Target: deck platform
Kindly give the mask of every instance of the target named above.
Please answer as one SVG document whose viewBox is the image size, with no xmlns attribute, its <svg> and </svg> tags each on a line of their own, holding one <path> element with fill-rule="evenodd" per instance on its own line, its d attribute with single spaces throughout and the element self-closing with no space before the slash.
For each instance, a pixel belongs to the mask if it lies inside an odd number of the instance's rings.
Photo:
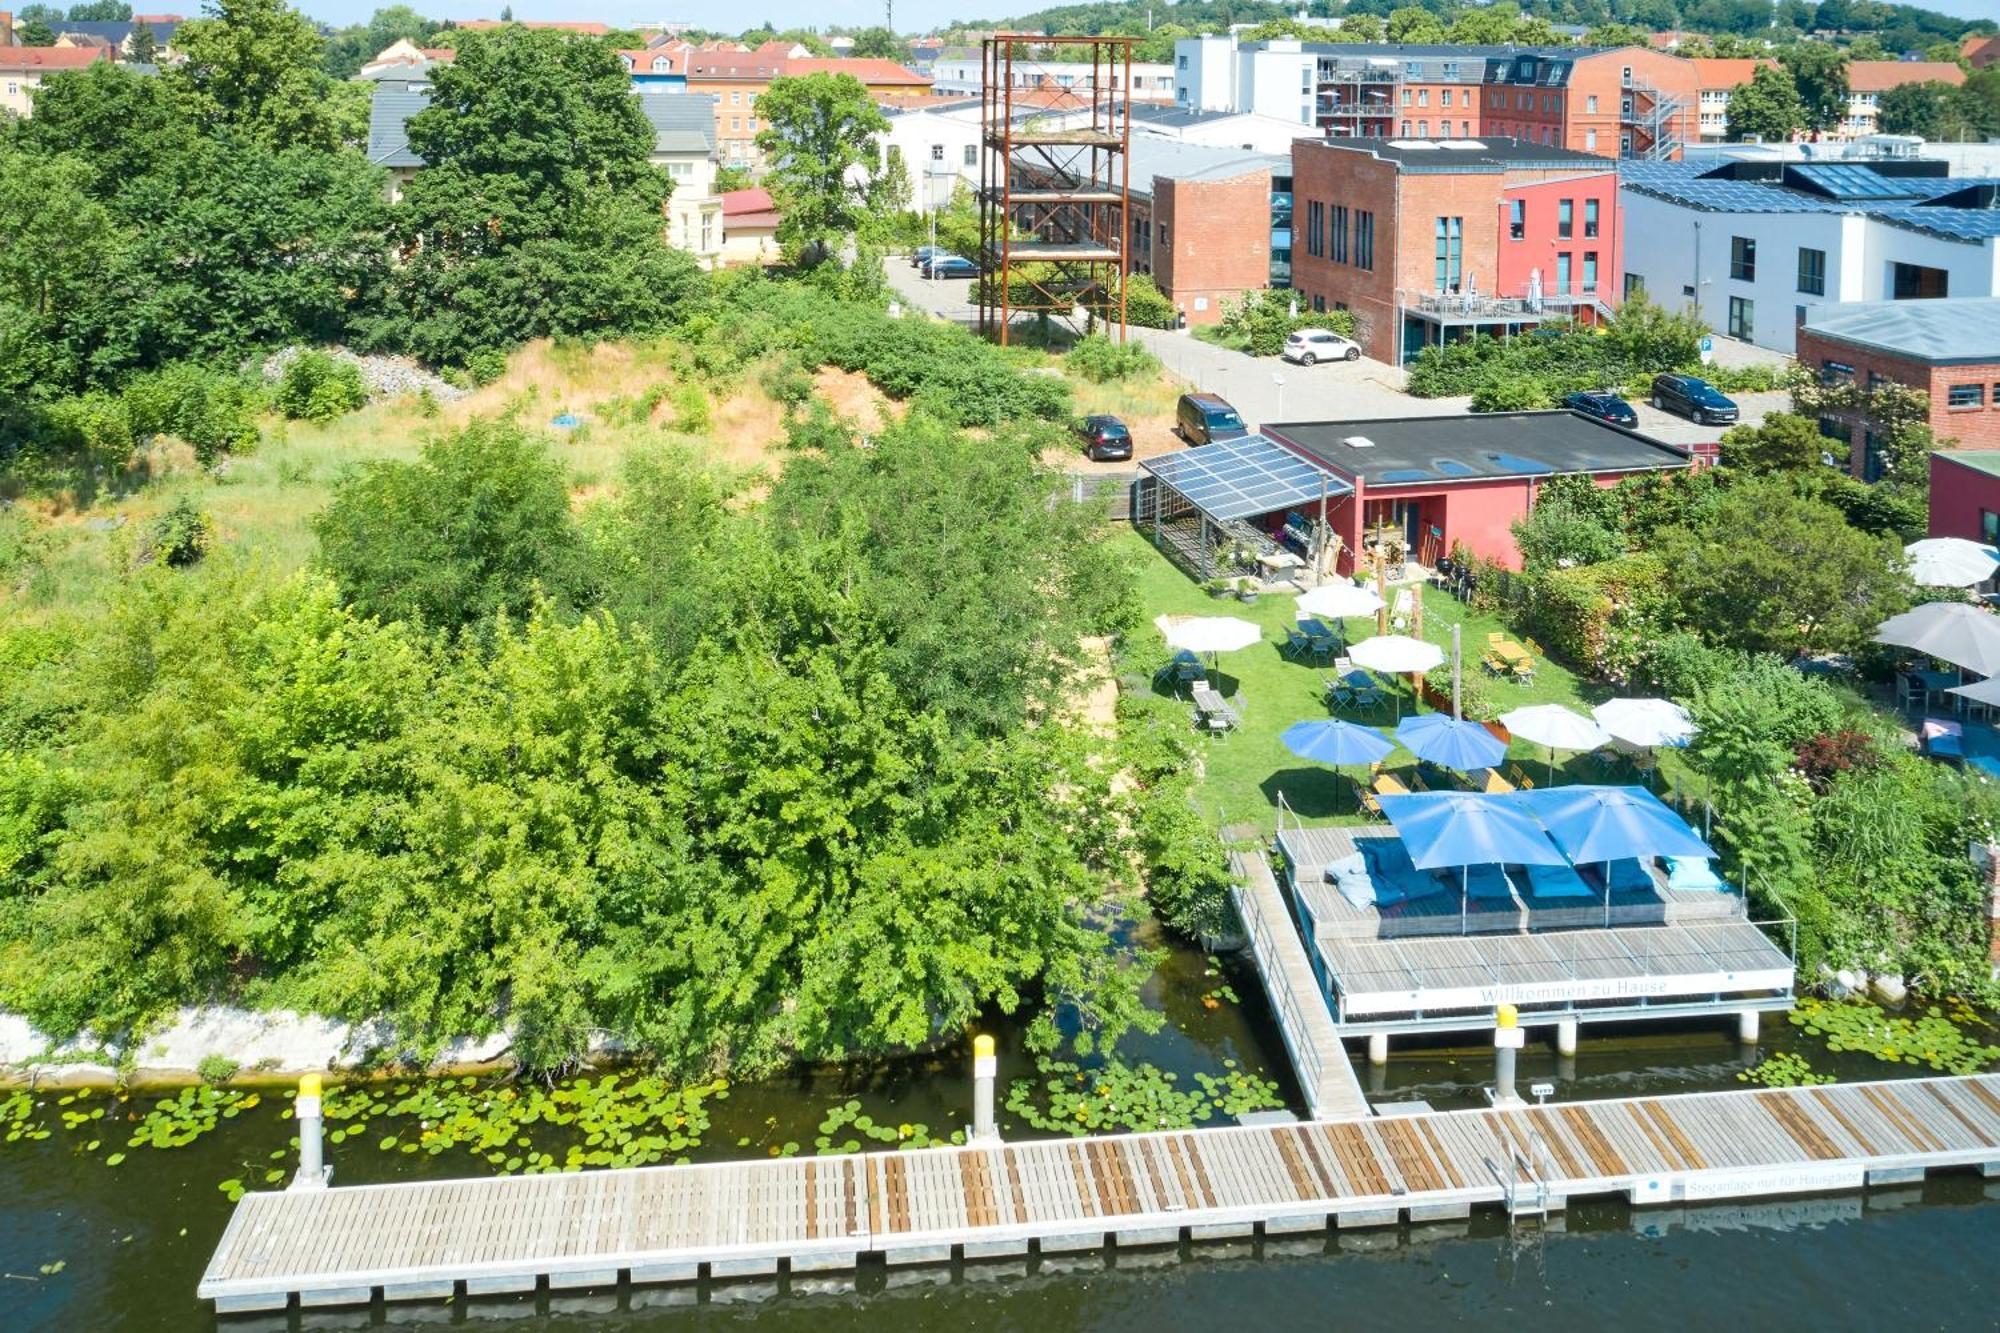
<svg viewBox="0 0 2000 1333">
<path fill-rule="evenodd" d="M 1447 1112 L 1343 1122 L 1269 1125 L 859 1155 L 254 1193 L 240 1200 L 197 1290 L 221 1312 L 411 1299 L 440 1299 L 450 1294 L 675 1281 L 852 1267 L 869 1253 L 900 1263 L 1093 1248 L 1264 1231 L 1268 1234 L 1464 1215 L 1475 1205 L 1520 1205 L 1526 1188 L 1542 1208 L 1582 1195 L 1625 1195 L 1636 1205 L 1844 1191 L 1955 1166 L 2000 1175 L 2000 1074 Z"/>
<path fill-rule="evenodd" d="M 1312 1118 L 1321 1120 L 1365 1118 L 1371 1111 L 1293 923 L 1265 856 L 1231 852 L 1231 870 L 1243 882 L 1232 891 L 1263 984 Z"/>
</svg>

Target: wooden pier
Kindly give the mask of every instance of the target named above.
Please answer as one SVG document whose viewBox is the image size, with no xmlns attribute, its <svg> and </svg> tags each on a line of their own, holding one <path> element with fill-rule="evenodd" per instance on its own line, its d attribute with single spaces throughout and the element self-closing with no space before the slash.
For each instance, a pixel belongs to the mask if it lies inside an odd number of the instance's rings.
<svg viewBox="0 0 2000 1333">
<path fill-rule="evenodd" d="M 2000 1177 L 2000 1074 L 1802 1088 L 1726 1092 L 846 1156 L 314 1189 L 248 1195 L 239 1202 L 198 1289 L 222 1312 L 399 1300 L 663 1282 L 852 1268 L 868 1254 L 902 1264 L 1138 1245 L 1462 1217 L 1478 1204 L 1541 1212 L 1583 1195 L 1624 1195 L 1637 1205 L 1832 1192 L 1918 1179 L 1927 1171 L 1958 1166 Z"/>
<path fill-rule="evenodd" d="M 1231 889 L 1252 953 L 1311 1117 L 1319 1121 L 1367 1117 L 1370 1109 L 1312 967 L 1265 856 L 1230 853 L 1232 872 L 1242 883 Z"/>
</svg>

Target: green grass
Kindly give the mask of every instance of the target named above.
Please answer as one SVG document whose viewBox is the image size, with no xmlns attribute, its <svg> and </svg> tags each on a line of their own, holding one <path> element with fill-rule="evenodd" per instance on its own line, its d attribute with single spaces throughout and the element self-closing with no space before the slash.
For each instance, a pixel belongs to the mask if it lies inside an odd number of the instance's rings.
<svg viewBox="0 0 2000 1333">
<path fill-rule="evenodd" d="M 1151 679 L 1170 654 L 1152 620 L 1159 615 L 1233 615 L 1263 627 L 1264 643 L 1220 658 L 1218 686 L 1242 712 L 1243 726 L 1230 736 L 1201 740 L 1204 774 L 1196 795 L 1204 814 L 1218 824 L 1250 824 L 1268 832 L 1275 824 L 1277 794 L 1308 823 L 1355 823 L 1353 789 L 1325 766 L 1301 761 L 1284 749 L 1279 733 L 1293 722 L 1336 715 L 1392 732 L 1398 712 L 1391 700 L 1371 711 L 1329 711 L 1321 685 L 1331 668 L 1293 661 L 1279 654 L 1286 628 L 1296 620 L 1295 598 L 1268 594 L 1249 606 L 1233 599 L 1215 600 L 1131 529 L 1121 529 L 1109 538 L 1135 569 L 1146 622 L 1125 638 L 1118 662 L 1122 688 L 1169 693 Z M 1616 691 L 1581 680 L 1572 672 L 1542 655 L 1533 684 L 1491 681 L 1485 686 L 1495 714 L 1528 704 L 1559 703 L 1584 712 Z M 1449 649 L 1451 624 L 1460 624 L 1468 681 L 1481 673 L 1477 658 L 1489 632 L 1513 630 L 1494 616 L 1479 614 L 1436 589 L 1425 589 L 1424 637 Z M 1516 740 L 1508 752 L 1537 784 L 1544 783 L 1547 749 Z M 1558 767 L 1557 782 L 1599 778 L 1595 761 L 1570 758 Z M 1414 767 L 1414 757 L 1399 747 L 1384 763 L 1400 772 Z M 1374 631 L 1366 620 L 1350 621 L 1350 634 L 1358 639 Z M 1405 691 L 1400 710 L 1407 716 L 1414 705 Z"/>
</svg>

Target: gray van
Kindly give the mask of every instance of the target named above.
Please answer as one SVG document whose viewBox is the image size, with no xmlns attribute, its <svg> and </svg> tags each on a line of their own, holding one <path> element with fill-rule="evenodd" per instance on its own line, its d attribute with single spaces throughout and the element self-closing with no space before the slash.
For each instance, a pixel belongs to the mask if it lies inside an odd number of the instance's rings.
<svg viewBox="0 0 2000 1333">
<path fill-rule="evenodd" d="M 1249 433 L 1239 413 L 1220 396 L 1209 393 L 1191 393 L 1180 396 L 1177 407 L 1177 433 L 1190 445 L 1204 445 L 1216 441 L 1243 437 Z"/>
</svg>

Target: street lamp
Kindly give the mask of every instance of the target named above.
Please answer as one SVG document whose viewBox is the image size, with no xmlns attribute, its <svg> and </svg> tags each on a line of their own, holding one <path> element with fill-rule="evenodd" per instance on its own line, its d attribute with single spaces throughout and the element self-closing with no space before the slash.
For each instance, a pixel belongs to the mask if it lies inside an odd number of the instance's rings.
<svg viewBox="0 0 2000 1333">
<path fill-rule="evenodd" d="M 1281 374 L 1274 372 L 1271 377 L 1273 382 L 1277 389 L 1277 414 L 1281 420 L 1284 416 L 1283 403 L 1284 388 L 1286 381 Z"/>
</svg>

